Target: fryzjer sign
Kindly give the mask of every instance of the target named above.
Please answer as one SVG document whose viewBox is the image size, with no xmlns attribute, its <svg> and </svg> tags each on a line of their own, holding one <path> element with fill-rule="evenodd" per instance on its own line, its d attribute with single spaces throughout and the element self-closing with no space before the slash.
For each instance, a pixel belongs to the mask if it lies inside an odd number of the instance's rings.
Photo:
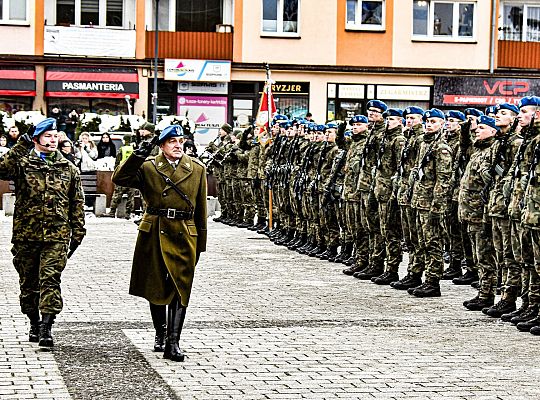
<svg viewBox="0 0 540 400">
<path fill-rule="evenodd" d="M 231 61 L 213 60 L 177 59 L 165 59 L 164 69 L 164 74 L 165 80 L 186 81 L 220 82 L 229 82 L 231 78 Z"/>
<path fill-rule="evenodd" d="M 436 77 L 434 88 L 434 104 L 444 106 L 482 105 L 486 106 L 499 104 L 504 102 L 517 104 L 522 97 L 539 92 L 540 86 L 540 80 L 516 78 L 488 78 L 466 77 Z"/>
</svg>

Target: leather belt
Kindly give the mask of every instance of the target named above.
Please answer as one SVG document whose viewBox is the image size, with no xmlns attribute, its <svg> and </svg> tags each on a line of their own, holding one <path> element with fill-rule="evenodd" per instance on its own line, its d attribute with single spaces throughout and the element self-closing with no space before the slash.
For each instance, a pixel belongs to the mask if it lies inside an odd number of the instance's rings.
<svg viewBox="0 0 540 400">
<path fill-rule="evenodd" d="M 184 220 L 188 220 L 193 218 L 193 214 L 189 211 L 174 209 L 175 208 L 160 209 L 151 207 L 147 207 L 146 212 L 151 215 L 156 215 L 167 218 L 171 219 Z"/>
</svg>

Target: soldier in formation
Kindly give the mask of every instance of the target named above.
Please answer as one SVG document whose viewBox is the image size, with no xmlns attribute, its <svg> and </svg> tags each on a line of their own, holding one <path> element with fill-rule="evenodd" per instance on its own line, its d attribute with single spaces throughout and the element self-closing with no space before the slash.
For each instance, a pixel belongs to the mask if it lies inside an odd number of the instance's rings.
<svg viewBox="0 0 540 400">
<path fill-rule="evenodd" d="M 290 120 L 280 113 L 271 121 L 269 130 L 256 128 L 234 136 L 231 129 L 223 130 L 218 143 L 212 145 L 209 165 L 218 171 L 222 215 L 216 220 L 229 225 L 247 228 L 269 236 L 274 243 L 310 256 L 346 265 L 343 274 L 403 291 L 418 298 L 441 296 L 441 280 L 448 280 L 457 285 L 470 285 L 477 289 L 477 295 L 463 303 L 465 308 L 515 324 L 519 330 L 540 334 L 540 97 L 527 96 L 517 104 L 502 103 L 482 111 L 472 108 L 444 112 L 435 108 L 425 111 L 421 107 L 411 106 L 403 110 L 390 108 L 382 101 L 372 100 L 367 103 L 367 116 L 355 115 L 346 123 L 330 121 L 325 126 L 303 119 Z M 398 270 L 404 251 L 409 254 L 406 275 L 399 277 Z"/>
</svg>

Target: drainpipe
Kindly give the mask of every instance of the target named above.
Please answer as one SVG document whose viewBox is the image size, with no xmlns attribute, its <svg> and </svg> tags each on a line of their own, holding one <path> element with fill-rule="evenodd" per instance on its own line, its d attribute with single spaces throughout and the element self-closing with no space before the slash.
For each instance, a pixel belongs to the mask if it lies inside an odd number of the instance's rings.
<svg viewBox="0 0 540 400">
<path fill-rule="evenodd" d="M 491 11 L 492 16 L 491 27 L 491 32 L 490 55 L 490 63 L 489 70 L 490 74 L 494 74 L 495 54 L 495 45 L 497 36 L 497 0 L 492 0 Z"/>
</svg>

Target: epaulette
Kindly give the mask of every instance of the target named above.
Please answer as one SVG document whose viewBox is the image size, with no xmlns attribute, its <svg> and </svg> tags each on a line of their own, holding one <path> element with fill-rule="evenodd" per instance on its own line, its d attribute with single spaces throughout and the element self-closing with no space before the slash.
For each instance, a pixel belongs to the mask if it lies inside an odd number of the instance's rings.
<svg viewBox="0 0 540 400">
<path fill-rule="evenodd" d="M 195 157 L 190 156 L 191 160 L 203 167 L 206 167 L 202 161 Z"/>
</svg>

